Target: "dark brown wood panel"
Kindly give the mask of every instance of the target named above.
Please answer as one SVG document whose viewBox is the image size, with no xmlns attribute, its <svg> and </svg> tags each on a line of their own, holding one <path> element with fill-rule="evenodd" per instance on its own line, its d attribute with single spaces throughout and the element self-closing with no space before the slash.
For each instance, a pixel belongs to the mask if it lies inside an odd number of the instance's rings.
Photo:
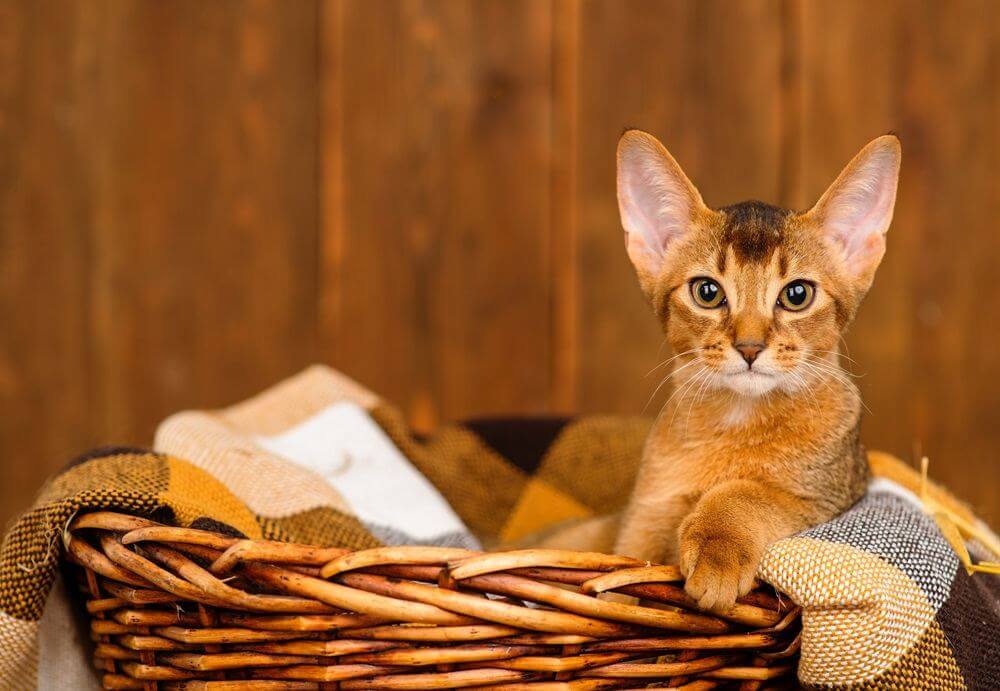
<svg viewBox="0 0 1000 691">
<path fill-rule="evenodd" d="M 550 401 L 550 278 L 549 217 L 551 99 L 551 16 L 546 2 L 493 0 L 486 2 L 349 2 L 324 14 L 325 33 L 343 36 L 339 68 L 334 57 L 323 61 L 338 99 L 325 98 L 324 122 L 338 118 L 340 135 L 324 144 L 324 192 L 343 200 L 342 209 L 324 215 L 324 357 L 403 407 L 420 427 L 440 419 L 489 413 L 544 411 Z"/>
<path fill-rule="evenodd" d="M 94 440 L 88 403 L 93 395 L 88 367 L 87 283 L 89 279 L 90 198 L 87 118 L 84 108 L 93 79 L 85 53 L 84 19 L 74 2 L 0 4 L 0 525 L 18 510 L 25 508 L 45 477 Z"/>
<path fill-rule="evenodd" d="M 550 233 L 552 309 L 551 350 L 552 412 L 569 415 L 576 411 L 579 385 L 580 330 L 579 325 L 580 312 L 579 213 L 577 194 L 579 163 L 580 61 L 581 6 L 579 0 L 553 0 L 552 142 L 551 219 Z"/>
<path fill-rule="evenodd" d="M 995 458 L 1000 446 L 1000 365 L 992 353 L 1000 288 L 993 278 L 1000 251 L 997 217 L 998 4 L 990 0 L 846 2 L 795 0 L 370 0 L 106 2 L 0 2 L 0 521 L 28 503 L 46 476 L 76 452 L 94 443 L 148 442 L 156 421 L 179 409 L 220 405 L 245 397 L 313 361 L 329 362 L 400 406 L 418 427 L 477 414 L 550 412 L 640 412 L 658 380 L 645 374 L 668 354 L 627 261 L 615 202 L 614 147 L 623 127 L 639 126 L 660 136 L 714 206 L 750 198 L 808 207 L 864 142 L 890 129 L 903 137 L 904 169 L 887 258 L 847 342 L 871 413 L 864 424 L 869 444 L 908 457 L 927 452 L 939 477 L 996 523 L 1000 518 Z"/>
<path fill-rule="evenodd" d="M 911 229 L 922 241 L 914 250 L 910 349 L 915 363 L 912 392 L 919 402 L 913 422 L 917 444 L 931 459 L 934 477 L 942 479 L 994 523 L 1000 520 L 1000 489 L 997 454 L 1000 443 L 1000 361 L 993 355 L 1000 301 L 1000 284 L 993 279 L 1000 256 L 1000 240 L 996 220 L 1000 212 L 996 172 L 1000 164 L 998 73 L 998 39 L 1000 35 L 1000 6 L 993 2 L 964 0 L 947 6 L 925 1 L 914 7 L 903 3 L 901 73 L 905 76 L 898 111 L 901 135 L 909 143 L 908 198 L 897 232 Z M 908 355 L 900 353 L 898 363 Z"/>
<path fill-rule="evenodd" d="M 804 100 L 801 191 L 811 200 L 818 196 L 843 165 L 868 139 L 892 129 L 903 141 L 903 167 L 896 213 L 883 266 L 847 341 L 869 409 L 863 432 L 870 446 L 886 449 L 915 462 L 922 452 L 931 458 L 931 472 L 993 520 L 1000 518 L 1000 487 L 995 478 L 1000 425 L 1000 362 L 990 354 L 996 326 L 987 315 L 1000 303 L 1000 286 L 989 278 L 1000 255 L 1000 239 L 995 231 L 998 198 L 994 172 L 1000 162 L 997 143 L 997 5 L 991 2 L 901 3 L 805 3 L 802 28 Z"/>
<path fill-rule="evenodd" d="M 94 98 L 98 111 L 91 143 L 99 162 L 95 195 L 94 306 L 96 362 L 93 374 L 101 389 L 99 435 L 110 441 L 149 442 L 156 423 L 174 410 L 230 403 L 250 394 L 306 365 L 315 357 L 316 229 L 317 74 L 316 7 L 308 2 L 203 3 L 204 1 L 104 4 L 96 42 L 99 82 Z"/>
<path fill-rule="evenodd" d="M 899 127 L 896 116 L 899 88 L 892 82 L 902 34 L 898 31 L 899 11 L 889 3 L 845 3 L 838 8 L 827 3 L 801 3 L 799 49 L 802 98 L 801 140 L 796 147 L 795 188 L 791 201 L 797 208 L 809 208 L 837 176 L 842 168 L 869 140 Z M 910 166 L 909 141 L 904 141 L 904 167 L 895 221 L 888 238 L 888 251 L 873 286 L 848 337 L 845 353 L 857 363 L 844 362 L 857 376 L 868 409 L 862 430 L 869 445 L 911 455 L 913 431 L 893 419 L 911 419 L 915 403 L 911 396 L 901 396 L 913 380 L 912 358 L 907 355 L 912 294 L 909 287 L 911 258 L 920 238 L 904 227 L 907 213 L 905 207 L 912 191 L 908 174 Z M 882 50 L 869 50 L 877 42 Z"/>
<path fill-rule="evenodd" d="M 615 197 L 615 147 L 624 126 L 642 128 L 658 135 L 700 189 L 707 203 L 716 206 L 750 198 L 775 199 L 780 189 L 781 59 L 782 51 L 781 8 L 778 2 L 742 2 L 656 3 L 612 0 L 582 4 L 579 46 L 578 184 L 575 203 L 579 220 L 579 358 L 578 409 L 640 413 L 658 381 L 646 375 L 667 353 L 657 324 L 641 294 L 625 252 Z M 646 412 L 655 413 L 662 398 L 652 402 Z"/>
</svg>

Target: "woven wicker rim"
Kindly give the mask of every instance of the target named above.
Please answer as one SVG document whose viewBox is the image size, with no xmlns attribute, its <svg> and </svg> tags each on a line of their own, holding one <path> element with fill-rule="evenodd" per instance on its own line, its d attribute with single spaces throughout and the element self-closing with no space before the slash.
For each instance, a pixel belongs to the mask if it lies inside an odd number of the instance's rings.
<svg viewBox="0 0 1000 691">
<path fill-rule="evenodd" d="M 463 688 L 518 689 L 596 689 L 645 688 L 652 683 L 693 690 L 730 686 L 753 689 L 792 684 L 799 645 L 799 608 L 760 584 L 723 618 L 698 611 L 684 592 L 677 567 L 645 564 L 623 556 L 550 550 L 481 553 L 457 548 L 402 546 L 356 551 L 233 537 L 208 531 L 166 526 L 140 517 L 101 511 L 76 516 L 65 533 L 66 559 L 75 565 L 95 644 L 94 659 L 107 689 L 430 689 Z M 597 596 L 605 591 L 644 599 L 641 605 Z"/>
</svg>

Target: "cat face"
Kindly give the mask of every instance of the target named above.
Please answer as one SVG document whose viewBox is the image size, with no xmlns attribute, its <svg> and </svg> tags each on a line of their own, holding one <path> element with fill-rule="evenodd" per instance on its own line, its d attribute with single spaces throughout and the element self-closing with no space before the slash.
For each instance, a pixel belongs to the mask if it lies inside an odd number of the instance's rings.
<svg viewBox="0 0 1000 691">
<path fill-rule="evenodd" d="M 618 195 L 627 248 L 643 289 L 662 322 L 670 344 L 688 370 L 709 388 L 725 388 L 745 396 L 760 396 L 777 389 L 790 392 L 806 389 L 829 373 L 840 338 L 870 286 L 885 249 L 885 234 L 891 220 L 900 160 L 899 141 L 893 136 L 879 137 L 858 154 L 813 208 L 802 214 L 757 202 L 748 202 L 710 210 L 669 153 L 653 136 L 632 129 L 622 136 L 618 156 Z"/>
</svg>

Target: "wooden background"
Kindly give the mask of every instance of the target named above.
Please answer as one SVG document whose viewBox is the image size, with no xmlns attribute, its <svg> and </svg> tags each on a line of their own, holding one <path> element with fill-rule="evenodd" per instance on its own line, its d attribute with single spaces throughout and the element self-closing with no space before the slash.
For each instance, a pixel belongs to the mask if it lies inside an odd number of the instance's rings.
<svg viewBox="0 0 1000 691">
<path fill-rule="evenodd" d="M 501 413 L 640 412 L 655 383 L 644 376 L 657 361 L 661 339 L 627 264 L 614 196 L 613 151 L 623 125 L 657 132 L 714 205 L 753 198 L 807 207 L 865 141 L 891 129 L 905 145 L 902 184 L 886 261 L 848 341 L 871 413 L 864 424 L 868 442 L 911 459 L 916 450 L 930 454 L 933 471 L 995 522 L 1000 521 L 1000 356 L 1000 233 L 998 219 L 998 5 L 995 1 L 755 1 L 489 0 L 294 2 L 0 0 L 0 521 L 27 505 L 42 480 L 82 448 L 110 442 L 148 442 L 156 422 L 174 410 L 233 403 L 316 360 L 333 364 L 404 407 L 421 428 L 464 416 Z"/>
</svg>

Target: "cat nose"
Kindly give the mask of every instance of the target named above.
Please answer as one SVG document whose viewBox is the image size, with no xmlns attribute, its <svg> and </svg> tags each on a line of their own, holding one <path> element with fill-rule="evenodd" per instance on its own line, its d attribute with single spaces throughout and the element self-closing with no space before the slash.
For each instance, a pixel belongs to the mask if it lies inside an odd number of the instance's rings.
<svg viewBox="0 0 1000 691">
<path fill-rule="evenodd" d="M 750 367 L 758 356 L 766 347 L 765 343 L 758 341 L 742 341 L 734 344 L 735 349 L 740 353 Z"/>
</svg>

